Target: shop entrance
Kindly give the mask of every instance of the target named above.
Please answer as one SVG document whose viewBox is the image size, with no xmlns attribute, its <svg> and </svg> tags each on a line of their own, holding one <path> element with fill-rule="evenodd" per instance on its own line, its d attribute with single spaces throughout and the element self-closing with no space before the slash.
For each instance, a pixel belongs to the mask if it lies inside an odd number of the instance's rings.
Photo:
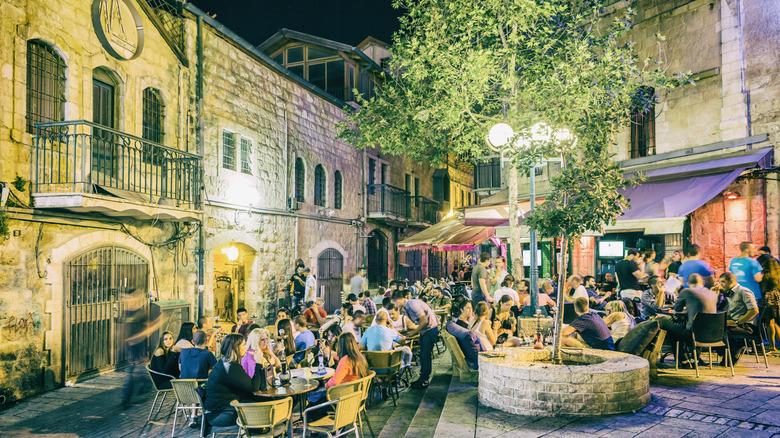
<svg viewBox="0 0 780 438">
<path fill-rule="evenodd" d="M 386 285 L 388 278 L 388 244 L 387 237 L 381 231 L 375 230 L 369 234 L 367 241 L 367 278 L 370 286 Z"/>
<path fill-rule="evenodd" d="M 236 320 L 236 310 L 240 307 L 247 307 L 246 300 L 246 292 L 248 280 L 251 274 L 252 265 L 254 261 L 255 253 L 249 246 L 236 242 L 231 242 L 216 249 L 214 253 L 214 283 L 213 296 L 214 316 L 219 318 L 219 323 L 233 324 Z M 249 309 L 250 319 L 255 317 Z"/>
</svg>

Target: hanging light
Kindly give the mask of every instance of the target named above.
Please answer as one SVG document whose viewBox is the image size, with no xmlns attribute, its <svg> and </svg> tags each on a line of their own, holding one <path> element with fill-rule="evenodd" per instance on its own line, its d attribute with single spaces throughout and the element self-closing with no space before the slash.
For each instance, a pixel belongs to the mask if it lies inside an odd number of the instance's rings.
<svg viewBox="0 0 780 438">
<path fill-rule="evenodd" d="M 221 249 L 222 254 L 226 255 L 227 259 L 230 261 L 234 261 L 238 259 L 239 257 L 239 250 L 236 246 L 232 245 L 231 246 L 225 247 Z"/>
<path fill-rule="evenodd" d="M 739 193 L 735 191 L 727 191 L 723 193 L 724 198 L 731 200 L 739 199 L 741 197 Z"/>
</svg>

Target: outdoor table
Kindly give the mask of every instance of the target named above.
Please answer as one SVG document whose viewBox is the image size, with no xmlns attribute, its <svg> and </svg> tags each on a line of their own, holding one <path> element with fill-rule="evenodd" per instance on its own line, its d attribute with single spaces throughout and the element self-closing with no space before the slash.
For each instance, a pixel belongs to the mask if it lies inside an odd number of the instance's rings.
<svg viewBox="0 0 780 438">
<path fill-rule="evenodd" d="M 656 312 L 657 314 L 662 315 L 670 316 L 674 322 L 680 324 L 684 324 L 687 320 L 687 312 L 676 312 L 672 309 L 661 309 Z"/>
<path fill-rule="evenodd" d="M 303 405 L 308 393 L 313 391 L 320 387 L 318 383 L 307 384 L 305 379 L 295 377 L 291 379 L 289 384 L 280 386 L 270 386 L 266 391 L 258 391 L 254 393 L 255 396 L 260 397 L 274 399 L 279 398 L 292 397 L 294 401 L 297 400 L 299 404 L 301 421 L 303 416 Z M 292 418 L 288 423 L 288 438 L 292 438 Z"/>
<path fill-rule="evenodd" d="M 311 367 L 309 368 L 312 372 L 312 379 L 320 381 L 330 379 L 335 373 L 335 368 L 325 367 L 325 374 L 317 374 L 318 367 Z M 293 378 L 300 378 L 305 380 L 305 367 L 291 370 L 291 374 Z"/>
</svg>

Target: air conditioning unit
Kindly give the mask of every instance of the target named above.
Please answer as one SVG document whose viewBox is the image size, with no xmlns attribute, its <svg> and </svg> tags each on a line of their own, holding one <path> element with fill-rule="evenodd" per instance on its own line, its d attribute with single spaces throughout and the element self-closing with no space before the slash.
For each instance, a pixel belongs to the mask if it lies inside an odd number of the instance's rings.
<svg viewBox="0 0 780 438">
<path fill-rule="evenodd" d="M 289 210 L 296 211 L 300 209 L 300 207 L 299 203 L 296 198 L 297 197 L 289 197 L 288 200 L 287 205 Z"/>
</svg>

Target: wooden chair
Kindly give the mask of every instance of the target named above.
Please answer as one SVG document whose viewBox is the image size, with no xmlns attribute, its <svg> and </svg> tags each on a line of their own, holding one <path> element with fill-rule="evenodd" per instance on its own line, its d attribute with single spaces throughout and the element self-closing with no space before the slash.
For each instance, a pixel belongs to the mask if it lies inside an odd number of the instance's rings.
<svg viewBox="0 0 780 438">
<path fill-rule="evenodd" d="M 444 330 L 441 335 L 452 357 L 452 361 L 453 373 L 459 376 L 461 382 L 478 382 L 479 372 L 470 368 L 467 363 L 464 355 L 456 338 Z"/>
<path fill-rule="evenodd" d="M 360 392 L 361 398 L 357 420 L 358 420 L 361 433 L 362 435 L 363 423 L 362 416 L 364 416 L 372 437 L 375 436 L 366 411 L 366 406 L 370 390 L 371 383 L 376 376 L 376 372 L 372 371 L 369 375 L 364 378 L 354 381 L 334 386 L 327 390 L 327 400 L 333 400 L 354 392 Z"/>
<path fill-rule="evenodd" d="M 307 437 L 307 431 L 313 431 L 326 434 L 330 438 L 336 438 L 354 432 L 356 437 L 360 438 L 357 425 L 360 409 L 362 393 L 358 391 L 342 396 L 336 399 L 306 409 L 303 413 L 303 437 Z M 327 406 L 333 406 L 336 413 L 332 416 L 326 416 L 318 420 L 312 421 L 308 421 L 308 413 L 316 409 L 321 409 Z"/>
<path fill-rule="evenodd" d="M 230 404 L 236 409 L 238 416 L 237 423 L 239 427 L 239 436 L 244 436 L 248 438 L 255 436 L 264 436 L 268 434 L 264 433 L 258 433 L 257 430 L 263 428 L 270 428 L 270 437 L 276 437 L 275 428 L 283 424 L 285 433 L 289 425 L 292 413 L 293 405 L 292 397 L 286 397 L 284 399 L 253 403 L 239 403 L 234 401 Z"/>
<path fill-rule="evenodd" d="M 168 378 L 172 380 L 176 378 L 170 375 L 152 370 L 151 370 L 147 364 L 146 371 L 147 371 L 156 393 L 147 421 L 151 420 L 158 398 L 160 394 L 164 395 L 160 401 L 157 411 L 154 415 L 158 415 L 168 393 L 172 392 L 174 390 L 171 388 L 159 388 L 153 377 L 155 375 Z"/>
<path fill-rule="evenodd" d="M 645 349 L 640 356 L 649 361 L 649 370 L 651 378 L 658 378 L 658 362 L 666 335 L 666 331 L 659 329 L 652 341 Z"/>
<path fill-rule="evenodd" d="M 370 369 L 376 373 L 377 388 L 387 388 L 390 392 L 394 406 L 397 406 L 398 390 L 398 378 L 402 364 L 403 350 L 394 350 L 392 351 L 384 351 L 372 352 L 364 351 L 363 354 L 367 361 Z"/>
<path fill-rule="evenodd" d="M 205 424 L 202 411 L 202 401 L 197 391 L 198 383 L 196 379 L 173 379 L 171 382 L 173 392 L 176 398 L 176 402 L 172 430 L 171 437 L 173 438 L 175 435 L 176 424 L 179 411 L 184 411 L 183 418 L 187 418 L 186 413 L 189 412 L 201 417 L 201 432 L 200 436 L 204 436 Z"/>
</svg>

